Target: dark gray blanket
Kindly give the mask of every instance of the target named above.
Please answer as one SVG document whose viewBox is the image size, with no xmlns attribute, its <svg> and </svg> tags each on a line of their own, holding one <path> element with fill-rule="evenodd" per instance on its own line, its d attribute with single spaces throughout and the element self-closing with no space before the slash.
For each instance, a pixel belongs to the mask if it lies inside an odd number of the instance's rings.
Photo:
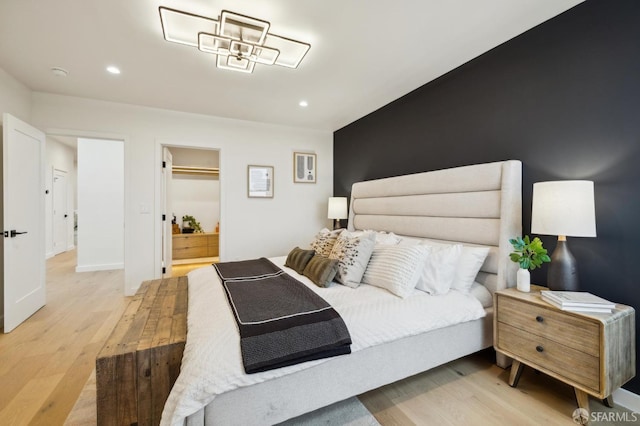
<svg viewBox="0 0 640 426">
<path fill-rule="evenodd" d="M 273 369 L 312 360 L 350 353 L 351 338 L 344 322 L 337 312 L 323 299 L 303 284 L 280 269 L 266 258 L 251 260 L 213 264 L 219 275 L 238 325 L 241 339 L 241 350 L 246 373 L 254 373 Z"/>
</svg>

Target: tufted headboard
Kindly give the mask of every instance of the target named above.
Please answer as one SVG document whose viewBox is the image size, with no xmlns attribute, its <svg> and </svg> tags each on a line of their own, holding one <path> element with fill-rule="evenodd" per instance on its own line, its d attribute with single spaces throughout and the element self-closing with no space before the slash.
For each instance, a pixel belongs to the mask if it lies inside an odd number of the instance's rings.
<svg viewBox="0 0 640 426">
<path fill-rule="evenodd" d="M 515 285 L 515 277 L 518 265 L 510 261 L 508 255 L 513 250 L 508 240 L 522 234 L 522 166 L 520 160 L 505 161 L 452 168 L 355 183 L 352 187 L 348 230 L 362 229 L 392 232 L 401 236 L 490 247 L 490 252 L 476 280 L 492 292 Z"/>
</svg>

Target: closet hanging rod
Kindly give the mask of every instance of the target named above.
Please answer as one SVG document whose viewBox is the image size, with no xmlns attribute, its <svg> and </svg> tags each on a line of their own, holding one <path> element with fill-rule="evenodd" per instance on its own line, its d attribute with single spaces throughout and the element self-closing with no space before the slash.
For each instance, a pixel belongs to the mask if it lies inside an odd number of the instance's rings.
<svg viewBox="0 0 640 426">
<path fill-rule="evenodd" d="M 198 167 L 182 166 L 177 166 L 173 165 L 172 168 L 172 172 L 178 174 L 206 175 L 212 175 L 219 176 L 219 168 Z"/>
</svg>

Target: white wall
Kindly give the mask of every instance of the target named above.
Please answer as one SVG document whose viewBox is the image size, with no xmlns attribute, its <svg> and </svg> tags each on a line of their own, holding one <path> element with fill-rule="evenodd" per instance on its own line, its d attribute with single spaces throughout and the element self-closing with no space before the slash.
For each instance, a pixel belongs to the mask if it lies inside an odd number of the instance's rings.
<svg viewBox="0 0 640 426">
<path fill-rule="evenodd" d="M 217 176 L 201 176 L 174 174 L 172 179 L 171 204 L 171 212 L 176 216 L 178 225 L 182 226 L 182 216 L 187 215 L 193 216 L 201 225 L 204 232 L 215 232 L 216 226 L 220 219 L 220 184 Z"/>
<path fill-rule="evenodd" d="M 170 151 L 172 155 L 174 166 L 189 166 L 196 167 L 219 168 L 219 153 L 217 150 L 187 149 L 185 148 L 171 147 Z"/>
<path fill-rule="evenodd" d="M 31 118 L 31 96 L 32 92 L 20 82 L 0 68 L 0 123 L 2 120 L 2 113 L 9 113 L 25 122 L 29 123 Z"/>
<path fill-rule="evenodd" d="M 100 270 L 119 269 L 124 268 L 124 147 L 122 141 L 79 138 L 77 150 L 78 160 L 77 180 L 78 202 L 78 231 L 77 272 Z"/>
<path fill-rule="evenodd" d="M 47 258 L 53 256 L 53 174 L 55 169 L 67 172 L 67 211 L 69 216 L 67 220 L 67 245 L 66 250 L 71 250 L 74 246 L 74 226 L 73 213 L 75 209 L 76 173 L 75 155 L 76 155 L 75 149 L 47 136 L 46 141 L 45 185 L 48 193 L 45 197 L 46 253 Z"/>
<path fill-rule="evenodd" d="M 333 137 L 331 132 L 278 126 L 157 109 L 41 93 L 33 93 L 32 123 L 47 133 L 108 137 L 125 140 L 125 285 L 127 294 L 133 294 L 142 281 L 159 277 L 161 271 L 160 170 L 162 145 L 220 149 L 221 242 L 221 260 L 232 260 L 262 256 L 286 255 L 295 245 L 307 245 L 317 231 L 327 224 L 326 214 L 327 200 L 332 193 L 333 158 Z M 246 175 L 248 164 L 274 165 L 274 199 L 248 199 Z M 298 150 L 317 153 L 319 175 L 316 184 L 294 184 L 292 176 L 293 166 L 293 152 Z"/>
</svg>

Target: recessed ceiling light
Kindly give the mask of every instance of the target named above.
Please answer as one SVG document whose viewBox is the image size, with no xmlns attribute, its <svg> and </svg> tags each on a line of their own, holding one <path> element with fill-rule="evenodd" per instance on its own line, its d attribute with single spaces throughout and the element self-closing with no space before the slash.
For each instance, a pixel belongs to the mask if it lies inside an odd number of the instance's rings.
<svg viewBox="0 0 640 426">
<path fill-rule="evenodd" d="M 308 102 L 305 100 L 303 100 L 299 102 L 299 106 L 302 107 L 306 107 L 308 106 Z"/>
<path fill-rule="evenodd" d="M 115 66 L 108 66 L 106 69 L 109 73 L 114 74 L 120 74 L 121 72 L 119 68 Z"/>
<path fill-rule="evenodd" d="M 62 68 L 58 67 L 52 67 L 51 70 L 52 74 L 58 77 L 64 77 L 68 76 L 68 71 Z"/>
</svg>

